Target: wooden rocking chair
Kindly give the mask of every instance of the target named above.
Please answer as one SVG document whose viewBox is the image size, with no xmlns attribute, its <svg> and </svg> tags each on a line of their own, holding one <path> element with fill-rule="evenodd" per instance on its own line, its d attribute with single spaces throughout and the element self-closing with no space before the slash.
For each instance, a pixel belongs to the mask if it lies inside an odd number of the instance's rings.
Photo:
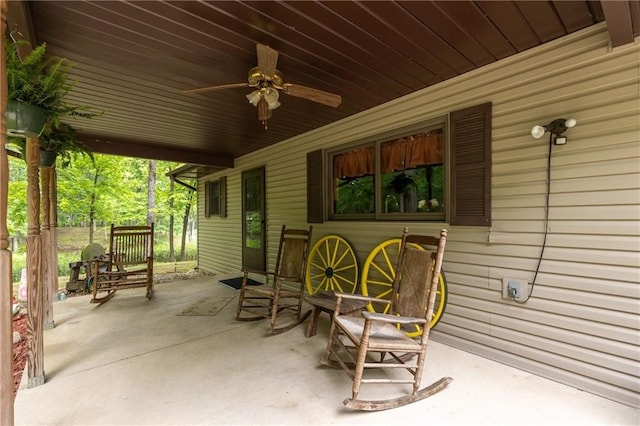
<svg viewBox="0 0 640 426">
<path fill-rule="evenodd" d="M 120 289 L 146 287 L 146 298 L 151 299 L 153 295 L 153 262 L 154 228 L 153 224 L 146 226 L 117 226 L 111 225 L 109 250 L 105 260 L 94 261 L 92 265 L 92 283 L 90 283 L 92 294 L 91 303 L 103 303 L 110 299 Z M 98 293 L 107 293 L 103 296 L 98 298 Z"/>
<path fill-rule="evenodd" d="M 303 322 L 310 314 L 311 310 L 302 315 L 302 302 L 304 293 L 306 266 L 312 232 L 312 226 L 307 229 L 288 229 L 283 225 L 281 232 L 278 252 L 274 271 L 262 271 L 243 268 L 243 277 L 236 314 L 236 319 L 242 321 L 249 321 L 270 318 L 271 334 L 281 333 L 288 330 Z M 246 285 L 249 273 L 265 275 L 265 285 L 252 286 Z M 276 327 L 276 322 L 283 317 L 294 317 L 286 326 Z"/>
<path fill-rule="evenodd" d="M 337 300 L 325 358 L 321 361 L 325 365 L 343 368 L 353 379 L 352 397 L 343 401 L 347 407 L 360 410 L 375 411 L 398 407 L 427 398 L 447 386 L 453 379 L 445 377 L 424 388 L 420 388 L 429 333 L 429 326 L 432 315 L 446 240 L 447 230 L 442 230 L 439 238 L 427 236 L 409 235 L 406 227 L 402 239 L 390 301 L 351 294 L 336 293 Z M 359 389 L 363 383 L 388 384 L 412 384 L 412 393 L 400 397 L 383 400 L 358 400 Z M 362 312 L 362 318 L 338 314 L 342 299 L 351 298 L 389 305 L 383 313 Z M 365 378 L 365 369 L 370 372 L 374 369 L 389 369 L 393 371 L 388 378 Z M 407 332 L 416 332 L 416 327 L 422 328 L 422 334 L 415 340 L 407 336 Z M 436 251 L 417 248 L 416 244 L 422 246 L 436 246 Z M 405 372 L 409 373 L 409 378 L 399 377 Z"/>
</svg>

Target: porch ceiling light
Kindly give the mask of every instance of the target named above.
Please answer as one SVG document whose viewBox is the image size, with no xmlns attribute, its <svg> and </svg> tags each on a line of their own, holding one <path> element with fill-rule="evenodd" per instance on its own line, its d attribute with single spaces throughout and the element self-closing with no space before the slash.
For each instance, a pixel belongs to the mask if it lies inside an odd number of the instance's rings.
<svg viewBox="0 0 640 426">
<path fill-rule="evenodd" d="M 531 133 L 532 136 L 537 139 L 542 137 L 546 132 L 550 132 L 550 139 L 557 145 L 566 144 L 567 138 L 562 135 L 567 129 L 576 126 L 576 120 L 572 118 L 569 119 L 558 119 L 554 120 L 549 124 L 544 126 L 538 125 L 533 126 Z"/>
<path fill-rule="evenodd" d="M 273 110 L 279 107 L 282 104 L 278 101 L 279 97 L 279 93 L 277 89 L 270 87 L 265 89 L 263 96 L 267 103 L 270 110 Z"/>
<path fill-rule="evenodd" d="M 246 96 L 248 100 L 252 105 L 257 107 L 257 105 L 260 99 L 261 99 L 261 95 L 260 90 L 254 90 L 254 91 L 247 95 Z"/>
<path fill-rule="evenodd" d="M 273 110 L 279 107 L 282 104 L 278 101 L 279 97 L 279 93 L 277 89 L 269 87 L 256 90 L 245 96 L 251 104 L 256 107 L 258 106 L 258 102 L 263 98 L 267 103 L 269 109 Z"/>
<path fill-rule="evenodd" d="M 272 87 L 262 87 L 246 95 L 246 97 L 250 103 L 258 109 L 258 118 L 267 130 L 267 120 L 272 117 L 271 111 L 279 107 L 282 104 L 278 101 L 279 97 L 279 93 L 277 89 Z"/>
</svg>

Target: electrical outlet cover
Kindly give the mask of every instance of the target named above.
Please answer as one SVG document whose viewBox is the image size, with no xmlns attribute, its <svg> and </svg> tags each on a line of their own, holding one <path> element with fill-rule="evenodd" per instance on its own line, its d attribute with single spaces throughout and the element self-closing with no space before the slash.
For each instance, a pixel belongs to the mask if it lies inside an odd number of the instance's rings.
<svg viewBox="0 0 640 426">
<path fill-rule="evenodd" d="M 526 279 L 518 278 L 503 277 L 502 294 L 502 298 L 506 299 L 513 300 L 513 298 L 509 293 L 509 288 L 510 284 L 515 287 L 519 289 L 519 293 L 515 300 L 519 301 L 523 301 L 527 298 L 529 289 L 528 283 Z"/>
</svg>

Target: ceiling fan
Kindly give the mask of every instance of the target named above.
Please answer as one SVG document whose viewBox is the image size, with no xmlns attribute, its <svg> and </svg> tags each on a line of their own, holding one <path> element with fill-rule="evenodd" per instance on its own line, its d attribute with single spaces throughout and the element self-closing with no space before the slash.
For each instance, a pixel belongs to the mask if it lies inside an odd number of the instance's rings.
<svg viewBox="0 0 640 426">
<path fill-rule="evenodd" d="M 333 107 L 339 106 L 342 99 L 339 95 L 308 87 L 284 82 L 282 73 L 276 69 L 278 57 L 278 52 L 266 45 L 258 43 L 256 47 L 258 67 L 251 68 L 248 73 L 248 81 L 243 83 L 234 83 L 187 90 L 186 93 L 202 93 L 212 91 L 235 88 L 247 87 L 256 89 L 246 96 L 248 100 L 258 111 L 258 118 L 262 123 L 265 129 L 267 128 L 267 121 L 272 115 L 271 111 L 277 108 L 281 105 L 279 101 L 279 90 L 289 95 L 306 99 Z"/>
</svg>

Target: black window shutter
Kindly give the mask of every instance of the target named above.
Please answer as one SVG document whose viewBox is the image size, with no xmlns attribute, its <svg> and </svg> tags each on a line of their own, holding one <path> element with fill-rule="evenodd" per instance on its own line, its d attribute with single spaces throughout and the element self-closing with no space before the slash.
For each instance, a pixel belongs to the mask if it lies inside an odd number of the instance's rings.
<svg viewBox="0 0 640 426">
<path fill-rule="evenodd" d="M 491 125 L 492 103 L 487 103 L 453 112 L 450 116 L 451 156 L 451 183 L 452 193 L 450 221 L 451 225 L 468 226 L 491 226 Z"/>
<path fill-rule="evenodd" d="M 204 193 L 204 208 L 205 212 L 204 213 L 205 217 L 210 217 L 210 182 L 206 180 L 205 184 Z"/>
<path fill-rule="evenodd" d="M 324 204 L 323 181 L 323 153 L 321 149 L 307 154 L 307 223 L 323 223 L 324 219 Z"/>
<path fill-rule="evenodd" d="M 219 216 L 223 218 L 227 217 L 227 213 L 226 192 L 227 192 L 226 185 L 226 180 L 228 179 L 224 176 L 219 178 Z"/>
</svg>

